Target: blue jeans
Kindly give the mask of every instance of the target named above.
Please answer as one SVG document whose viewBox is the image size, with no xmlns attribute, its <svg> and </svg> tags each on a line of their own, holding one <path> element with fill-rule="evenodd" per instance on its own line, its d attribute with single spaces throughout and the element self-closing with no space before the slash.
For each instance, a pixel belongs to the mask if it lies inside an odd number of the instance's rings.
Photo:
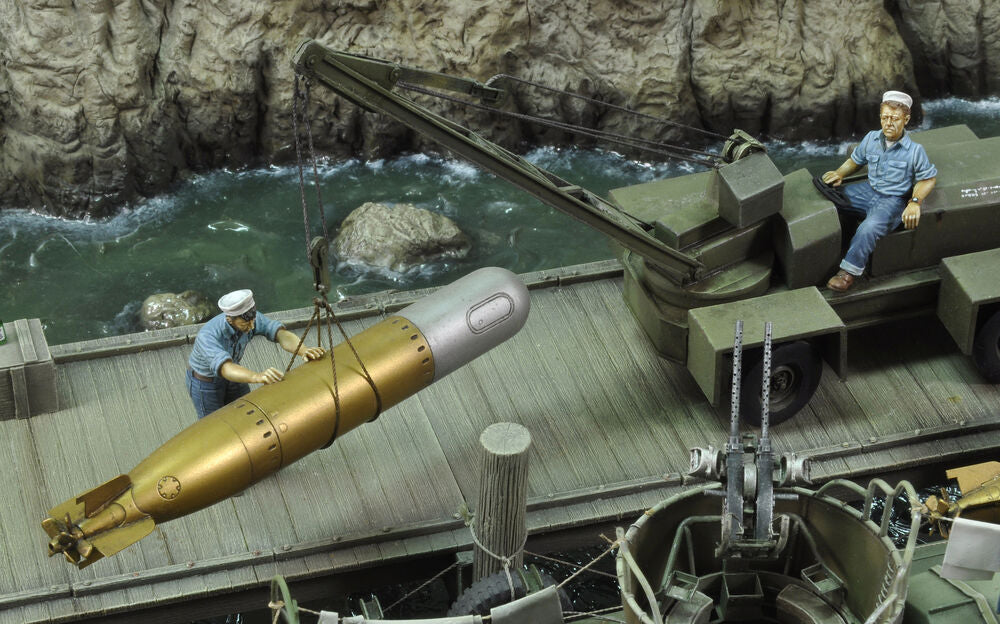
<svg viewBox="0 0 1000 624">
<path fill-rule="evenodd" d="M 840 267 L 856 277 L 862 274 L 877 240 L 901 224 L 901 216 L 907 201 L 905 197 L 886 195 L 873 190 L 868 181 L 845 185 L 844 190 L 852 205 L 851 209 L 841 209 L 846 212 L 860 215 L 864 219 L 859 225 L 850 243 Z"/>
<path fill-rule="evenodd" d="M 192 372 L 189 368 L 186 372 L 186 379 L 187 387 L 198 417 L 200 419 L 250 392 L 249 384 L 232 382 L 220 376 L 215 377 L 213 382 L 206 382 L 193 376 Z"/>
</svg>

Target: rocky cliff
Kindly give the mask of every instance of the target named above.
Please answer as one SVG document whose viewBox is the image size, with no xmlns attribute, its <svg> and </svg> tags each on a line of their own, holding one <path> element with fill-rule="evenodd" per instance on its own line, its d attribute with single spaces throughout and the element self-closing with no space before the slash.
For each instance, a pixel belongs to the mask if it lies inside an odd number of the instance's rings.
<svg viewBox="0 0 1000 624">
<path fill-rule="evenodd" d="M 933 96 L 952 93 L 975 97 L 1000 91 L 1000 4 L 991 0 L 851 0 L 835 4 L 802 0 L 373 0 L 20 0 L 0 3 L 0 195 L 2 206 L 33 207 L 62 216 L 106 215 L 134 197 L 160 192 L 188 172 L 223 166 L 236 167 L 293 158 L 290 109 L 294 82 L 289 60 L 299 41 L 311 37 L 333 47 L 481 80 L 503 72 L 690 125 L 727 133 L 733 127 L 794 139 L 847 134 L 872 126 L 879 93 L 888 87 Z M 310 110 L 317 147 L 329 154 L 373 154 L 420 146 L 407 131 L 316 90 Z M 619 113 L 542 91 L 518 88 L 513 101 L 518 110 L 610 130 L 668 139 L 681 136 L 670 127 L 639 126 Z M 437 110 L 476 127 L 494 126 L 504 142 L 566 140 L 562 135 L 518 123 L 496 122 L 446 104 Z"/>
</svg>

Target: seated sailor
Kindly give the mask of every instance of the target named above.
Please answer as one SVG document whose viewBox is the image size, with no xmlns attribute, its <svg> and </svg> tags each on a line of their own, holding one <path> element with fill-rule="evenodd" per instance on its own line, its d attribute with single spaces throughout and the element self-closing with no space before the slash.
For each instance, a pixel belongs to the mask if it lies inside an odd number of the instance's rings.
<svg viewBox="0 0 1000 624">
<path fill-rule="evenodd" d="M 898 91 L 887 91 L 883 96 L 880 112 L 881 130 L 873 130 L 866 135 L 848 158 L 837 170 L 826 172 L 822 177 L 823 182 L 835 187 L 840 186 L 844 178 L 858 170 L 861 166 L 868 165 L 868 180 L 845 186 L 844 191 L 850 202 L 850 208 L 838 207 L 863 218 L 849 245 L 838 272 L 827 283 L 828 288 L 842 292 L 848 290 L 862 274 L 877 240 L 901 224 L 907 229 L 916 228 L 920 217 L 920 204 L 934 188 L 937 172 L 935 166 L 930 163 L 923 146 L 911 140 L 904 130 L 910 118 L 911 96 Z"/>
</svg>

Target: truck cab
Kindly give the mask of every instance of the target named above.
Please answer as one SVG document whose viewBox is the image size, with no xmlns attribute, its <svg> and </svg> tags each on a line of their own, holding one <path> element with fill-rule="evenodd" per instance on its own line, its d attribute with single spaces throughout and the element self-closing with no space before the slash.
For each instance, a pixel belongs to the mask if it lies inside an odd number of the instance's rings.
<svg viewBox="0 0 1000 624">
<path fill-rule="evenodd" d="M 832 202 L 815 188 L 812 174 L 803 168 L 780 177 L 761 153 L 751 156 L 759 161 L 738 174 L 721 169 L 612 190 L 611 198 L 629 214 L 654 221 L 662 240 L 705 262 L 708 272 L 697 284 L 678 285 L 661 274 L 653 263 L 628 251 L 624 252 L 626 301 L 660 354 L 687 367 L 713 405 L 726 395 L 733 321 L 744 320 L 748 353 L 747 376 L 761 373 L 757 360 L 765 320 L 773 321 L 776 345 L 770 404 L 772 422 L 781 422 L 803 407 L 818 384 L 824 359 L 839 376 L 846 377 L 847 330 L 923 315 L 938 315 L 965 354 L 973 354 L 986 379 L 998 382 L 997 331 L 987 327 L 1000 307 L 1000 282 L 986 277 L 1000 272 L 1000 176 L 993 163 L 1000 150 L 1000 138 L 979 139 L 967 126 L 961 125 L 912 133 L 939 169 L 937 186 L 924 205 L 919 226 L 912 230 L 898 229 L 879 240 L 871 257 L 867 276 L 845 294 L 825 289 L 825 280 L 836 271 L 851 233 Z M 743 419 L 755 423 L 761 407 L 753 391 L 744 390 Z M 844 183 L 857 183 L 867 176 L 863 169 Z M 744 388 L 757 388 L 752 378 Z"/>
</svg>

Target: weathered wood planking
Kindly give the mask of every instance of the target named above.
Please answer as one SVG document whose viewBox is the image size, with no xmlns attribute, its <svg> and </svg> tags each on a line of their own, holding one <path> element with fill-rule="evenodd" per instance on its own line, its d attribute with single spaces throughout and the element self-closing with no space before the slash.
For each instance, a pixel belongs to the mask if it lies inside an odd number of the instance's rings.
<svg viewBox="0 0 1000 624">
<path fill-rule="evenodd" d="M 678 475 L 687 469 L 689 447 L 723 444 L 728 432 L 728 406 L 710 407 L 683 367 L 658 358 L 621 300 L 621 282 L 611 264 L 531 275 L 533 312 L 521 334 L 368 424 L 231 499 L 158 528 L 141 542 L 83 571 L 45 556 L 45 535 L 38 524 L 48 508 L 126 471 L 195 418 L 182 380 L 193 329 L 164 331 L 56 347 L 61 412 L 0 422 L 3 459 L 13 477 L 0 482 L 0 524 L 0 623 L 58 621 L 161 605 L 264 586 L 275 572 L 293 579 L 335 574 L 470 548 L 472 537 L 455 515 L 463 503 L 477 499 L 477 437 L 492 422 L 515 421 L 531 430 L 528 526 L 533 534 L 619 520 L 627 524 L 635 513 L 680 490 Z M 775 450 L 815 454 L 815 474 L 821 478 L 883 470 L 1000 447 L 1000 390 L 983 382 L 933 319 L 851 334 L 848 379 L 840 382 L 828 368 L 811 404 L 793 420 L 772 430 Z M 347 333 L 354 334 L 421 295 L 412 293 L 383 293 L 356 300 L 345 313 Z M 285 366 L 287 355 L 271 342 L 254 341 L 244 361 L 252 367 Z M 275 313 L 292 327 L 302 327 L 309 311 Z M 578 281 L 587 270 L 597 270 L 604 279 Z"/>
</svg>

